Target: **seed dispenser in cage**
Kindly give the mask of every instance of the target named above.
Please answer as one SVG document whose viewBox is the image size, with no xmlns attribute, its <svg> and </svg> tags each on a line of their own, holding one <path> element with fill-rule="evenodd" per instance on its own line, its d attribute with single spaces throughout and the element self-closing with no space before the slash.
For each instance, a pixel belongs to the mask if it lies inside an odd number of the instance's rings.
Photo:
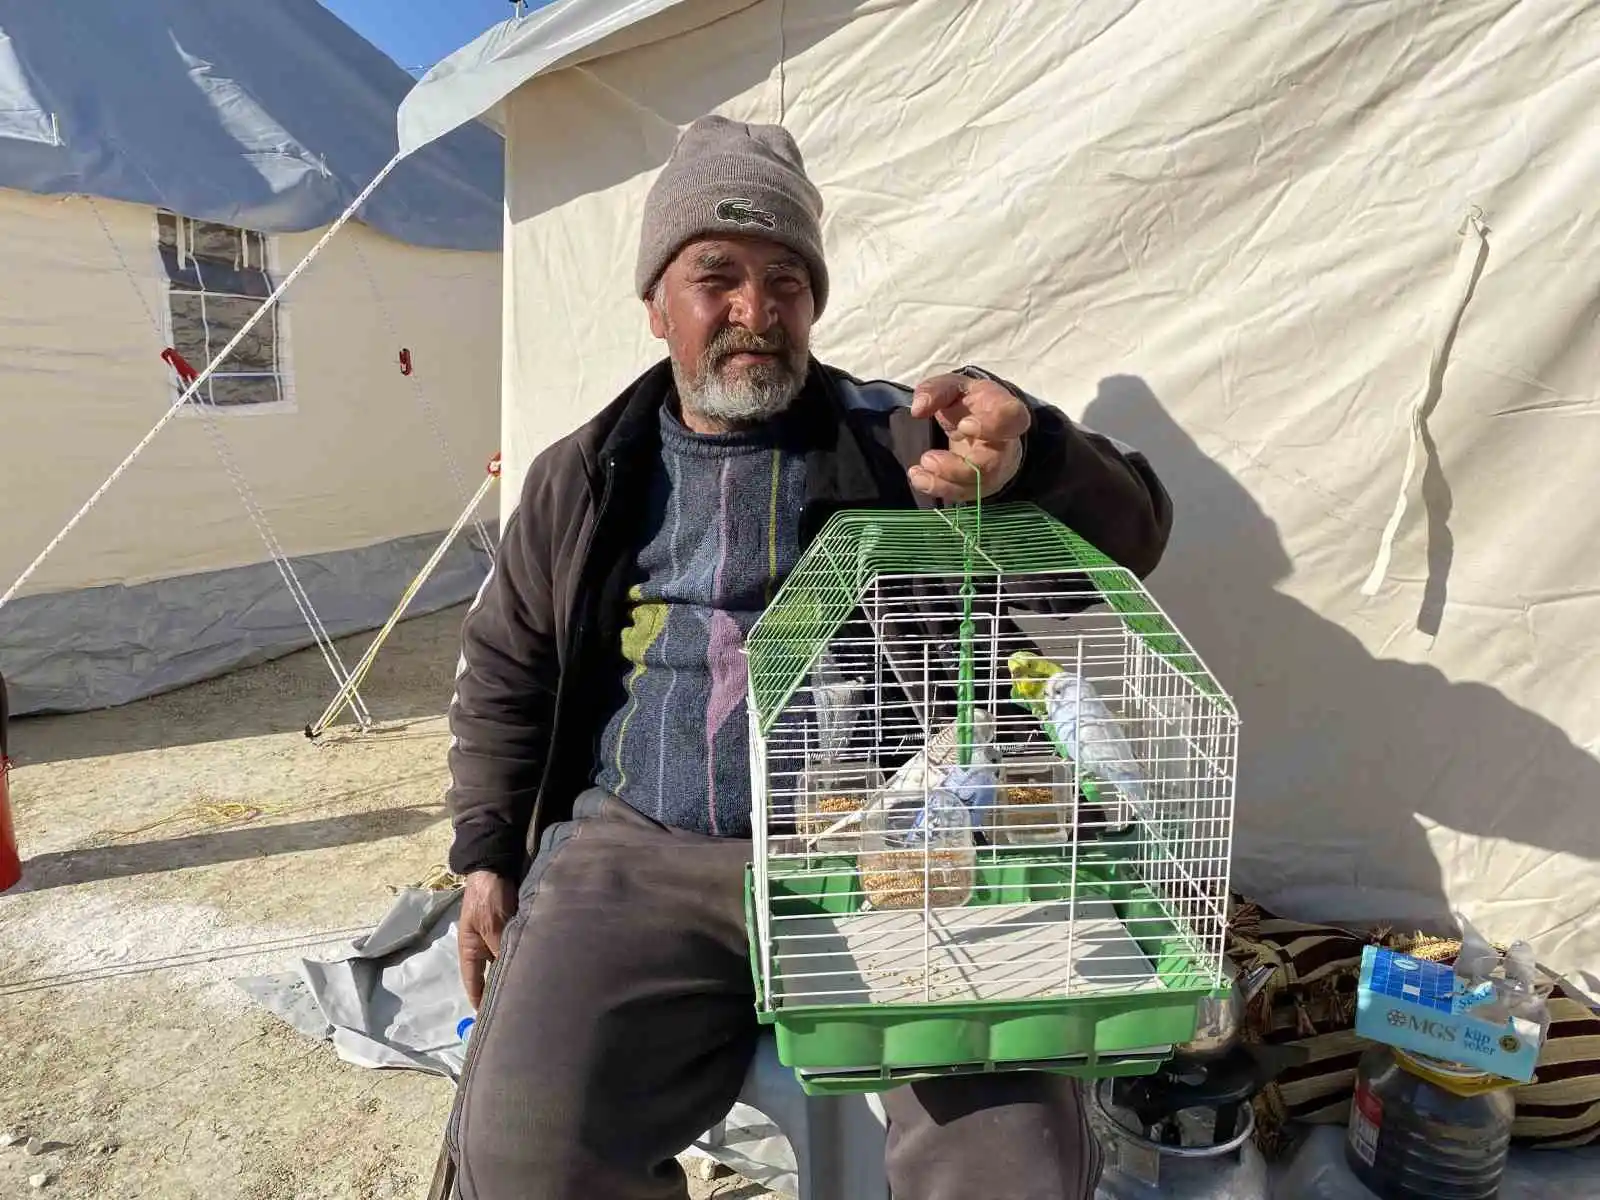
<svg viewBox="0 0 1600 1200">
<path fill-rule="evenodd" d="M 1032 504 L 939 510 L 841 512 L 828 521 L 747 639 L 755 846 L 746 899 L 760 1020 L 775 1026 L 780 1058 L 811 1092 L 877 1090 L 940 1074 L 1001 1069 L 1051 1069 L 1091 1077 L 1150 1072 L 1195 1032 L 1197 1002 L 1226 986 L 1223 973 L 1238 725 L 1235 707 L 1137 578 Z"/>
</svg>

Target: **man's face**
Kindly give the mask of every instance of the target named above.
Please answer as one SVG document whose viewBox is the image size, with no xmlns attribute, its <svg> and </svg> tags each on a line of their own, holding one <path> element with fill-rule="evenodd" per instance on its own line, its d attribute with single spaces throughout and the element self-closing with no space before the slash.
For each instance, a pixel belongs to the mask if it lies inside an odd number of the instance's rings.
<svg viewBox="0 0 1600 1200">
<path fill-rule="evenodd" d="M 699 240 L 685 246 L 668 266 L 648 304 L 651 333 L 667 342 L 680 399 L 687 410 L 721 426 L 740 426 L 768 419 L 789 408 L 805 382 L 815 305 L 803 258 L 777 243 L 751 238 Z"/>
</svg>

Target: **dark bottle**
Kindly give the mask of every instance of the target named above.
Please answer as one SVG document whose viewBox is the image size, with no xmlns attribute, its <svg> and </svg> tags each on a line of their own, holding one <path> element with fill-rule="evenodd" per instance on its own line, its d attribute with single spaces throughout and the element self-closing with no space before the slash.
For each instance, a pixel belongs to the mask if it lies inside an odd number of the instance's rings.
<svg viewBox="0 0 1600 1200">
<path fill-rule="evenodd" d="M 1347 1162 L 1364 1185 L 1382 1200 L 1491 1200 L 1498 1196 L 1509 1149 L 1514 1110 L 1511 1090 L 1480 1071 L 1376 1044 L 1360 1059 L 1346 1145 Z"/>
</svg>

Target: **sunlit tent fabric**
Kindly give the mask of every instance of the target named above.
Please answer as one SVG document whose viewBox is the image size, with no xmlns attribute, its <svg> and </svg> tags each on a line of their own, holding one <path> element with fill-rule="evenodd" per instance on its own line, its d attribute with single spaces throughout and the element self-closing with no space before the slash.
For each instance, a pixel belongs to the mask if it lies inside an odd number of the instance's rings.
<svg viewBox="0 0 1600 1200">
<path fill-rule="evenodd" d="M 1594 989 L 1600 976 L 1600 507 L 1591 503 L 1599 460 L 1600 207 L 1599 6 L 1587 0 L 1460 0 L 1450 5 L 1090 0 L 1080 3 L 965 4 L 946 0 L 565 0 L 494 31 L 435 68 L 401 107 L 402 143 L 416 147 L 479 116 L 503 129 L 508 152 L 504 390 L 508 505 L 531 454 L 587 417 L 657 353 L 630 289 L 641 201 L 681 127 L 706 110 L 790 126 L 826 199 L 832 298 L 817 334 L 820 355 L 862 374 L 913 380 L 927 370 L 975 361 L 1149 453 L 1177 500 L 1176 533 L 1152 588 L 1238 701 L 1244 717 L 1235 882 L 1282 910 L 1327 919 L 1442 918 L 1459 908 L 1496 938 L 1531 937 L 1541 957 Z M 1411 451 L 1416 455 L 1386 569 L 1374 572 Z"/>
<path fill-rule="evenodd" d="M 475 490 L 497 445 L 503 145 L 490 130 L 467 126 L 404 161 L 201 390 L 210 420 L 187 409 L 155 439 L 0 614 L 0 661 L 17 711 L 74 710 L 124 702 L 311 644 L 306 625 L 238 491 L 248 491 L 332 636 L 378 626 Z M 396 153 L 396 109 L 413 79 L 315 0 L 246 4 L 167 0 L 103 6 L 0 0 L 0 573 L 0 589 L 13 581 L 181 393 L 178 361 L 200 371 Z M 486 553 L 463 540 L 416 598 L 414 613 L 470 598 L 486 572 Z"/>
</svg>

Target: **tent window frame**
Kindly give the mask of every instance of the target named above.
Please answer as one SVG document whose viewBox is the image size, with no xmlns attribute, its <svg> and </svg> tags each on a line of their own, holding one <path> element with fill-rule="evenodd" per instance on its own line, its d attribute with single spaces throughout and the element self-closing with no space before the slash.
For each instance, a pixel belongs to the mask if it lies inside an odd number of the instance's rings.
<svg viewBox="0 0 1600 1200">
<path fill-rule="evenodd" d="M 167 344 L 175 348 L 197 371 L 201 371 L 275 287 L 276 239 L 254 230 L 190 218 L 158 208 L 155 223 L 156 246 L 165 284 L 164 324 Z M 289 363 L 287 317 L 281 299 L 227 360 L 197 391 L 191 400 L 214 413 L 262 415 L 296 411 Z M 172 395 L 175 400 L 187 386 L 171 374 Z"/>
</svg>

